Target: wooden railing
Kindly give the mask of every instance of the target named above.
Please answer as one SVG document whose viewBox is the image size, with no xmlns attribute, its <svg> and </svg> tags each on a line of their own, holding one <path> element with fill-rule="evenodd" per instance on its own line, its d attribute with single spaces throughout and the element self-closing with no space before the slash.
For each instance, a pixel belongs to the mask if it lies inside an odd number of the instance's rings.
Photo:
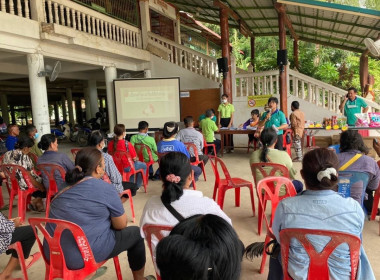
<svg viewBox="0 0 380 280">
<path fill-rule="evenodd" d="M 103 14 L 73 2 L 65 0 L 43 0 L 45 9 L 44 19 L 46 23 L 52 23 L 68 27 L 93 35 L 98 36 L 124 44 L 132 47 L 141 48 L 141 33 L 139 29 L 133 26 L 104 15 Z"/>
<path fill-rule="evenodd" d="M 339 112 L 339 106 L 347 93 L 347 91 L 295 71 L 288 68 L 287 70 L 288 76 L 287 78 L 288 82 L 288 94 L 293 95 L 297 97 L 310 102 L 325 109 L 335 112 Z M 277 70 L 245 74 L 235 74 L 235 88 L 233 89 L 235 97 L 241 97 L 254 95 L 279 94 L 279 71 Z M 372 111 L 380 111 L 380 105 L 366 99 L 367 106 L 370 106 Z"/>
<path fill-rule="evenodd" d="M 0 11 L 3 12 L 22 17 L 30 19 L 30 1 L 28 0 L 22 0 L 24 1 L 19 0 L 15 1 L 11 0 L 0 0 Z"/>
<path fill-rule="evenodd" d="M 218 67 L 216 59 L 203 54 L 169 40 L 150 32 L 148 34 L 150 42 L 156 43 L 169 50 L 167 51 L 168 57 L 161 57 L 166 60 L 172 63 L 198 74 L 213 81 L 220 82 L 220 76 L 218 72 Z"/>
</svg>

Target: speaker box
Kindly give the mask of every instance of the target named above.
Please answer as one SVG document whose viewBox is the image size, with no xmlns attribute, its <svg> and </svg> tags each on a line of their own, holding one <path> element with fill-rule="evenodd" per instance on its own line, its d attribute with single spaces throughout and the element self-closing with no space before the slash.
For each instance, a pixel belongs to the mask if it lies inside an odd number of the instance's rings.
<svg viewBox="0 0 380 280">
<path fill-rule="evenodd" d="M 228 68 L 228 61 L 227 57 L 223 57 L 218 59 L 217 58 L 218 68 L 219 73 L 225 73 L 229 71 Z"/>
<path fill-rule="evenodd" d="M 287 65 L 287 51 L 286 49 L 284 50 L 277 50 L 277 65 L 279 66 L 283 65 Z"/>
</svg>

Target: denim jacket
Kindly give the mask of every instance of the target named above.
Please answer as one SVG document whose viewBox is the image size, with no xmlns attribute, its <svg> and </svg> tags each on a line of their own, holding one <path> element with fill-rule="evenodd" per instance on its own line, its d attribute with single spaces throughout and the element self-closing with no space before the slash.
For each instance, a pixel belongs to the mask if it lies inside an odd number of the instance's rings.
<svg viewBox="0 0 380 280">
<path fill-rule="evenodd" d="M 279 204 L 276 210 L 272 228 L 278 242 L 281 243 L 280 236 L 280 230 L 288 228 L 300 228 L 329 230 L 349 233 L 361 237 L 364 224 L 364 214 L 360 204 L 351 198 L 344 198 L 332 190 L 324 190 L 318 191 L 306 190 L 297 196 L 284 199 Z M 309 258 L 303 247 L 297 240 L 293 239 L 290 244 L 288 272 L 293 279 L 307 279 Z M 341 280 L 350 279 L 350 258 L 348 244 L 340 244 L 332 254 L 329 259 L 330 279 Z M 362 246 L 361 247 L 357 280 L 375 280 L 373 272 L 367 257 Z M 310 236 L 309 239 L 318 252 L 322 250 L 329 240 L 329 237 L 315 236 Z"/>
</svg>

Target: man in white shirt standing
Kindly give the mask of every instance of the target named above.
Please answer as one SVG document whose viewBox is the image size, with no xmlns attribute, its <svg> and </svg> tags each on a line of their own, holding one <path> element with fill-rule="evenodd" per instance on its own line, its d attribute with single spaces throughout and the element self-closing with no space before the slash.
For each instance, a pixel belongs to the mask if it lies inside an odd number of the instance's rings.
<svg viewBox="0 0 380 280">
<path fill-rule="evenodd" d="M 176 137 L 176 139 L 184 143 L 192 143 L 196 146 L 198 153 L 199 160 L 203 161 L 205 165 L 206 164 L 208 160 L 208 156 L 203 154 L 203 137 L 202 133 L 201 133 L 194 128 L 194 121 L 192 116 L 188 116 L 184 118 L 184 123 L 186 128 L 179 131 Z M 189 151 L 191 157 L 189 161 L 194 162 L 195 161 L 195 157 L 194 153 L 191 148 Z"/>
</svg>

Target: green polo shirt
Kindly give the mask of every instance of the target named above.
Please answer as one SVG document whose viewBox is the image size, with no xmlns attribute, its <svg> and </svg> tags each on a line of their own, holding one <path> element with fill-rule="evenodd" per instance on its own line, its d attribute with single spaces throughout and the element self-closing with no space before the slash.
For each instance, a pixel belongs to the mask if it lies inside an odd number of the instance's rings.
<svg viewBox="0 0 380 280">
<path fill-rule="evenodd" d="M 217 111 L 221 113 L 220 114 L 221 118 L 231 118 L 232 113 L 235 111 L 234 107 L 235 106 L 229 103 L 227 104 L 220 104 Z"/>
<path fill-rule="evenodd" d="M 200 124 L 202 130 L 202 134 L 204 135 L 206 142 L 211 143 L 209 142 L 214 142 L 214 132 L 218 130 L 218 128 L 216 125 L 216 123 L 209 118 L 206 118 L 202 120 Z"/>
<path fill-rule="evenodd" d="M 265 128 L 268 128 L 273 126 L 278 127 L 284 124 L 287 124 L 286 118 L 283 112 L 277 109 L 274 113 L 272 113 L 271 117 L 265 124 Z M 260 119 L 261 121 L 265 119 L 268 112 L 264 112 L 261 117 Z M 279 130 L 277 134 L 280 135 L 282 135 L 283 134 L 283 130 Z"/>
<path fill-rule="evenodd" d="M 158 160 L 158 157 L 156 153 L 157 152 L 157 148 L 156 143 L 154 138 L 146 134 L 138 133 L 140 134 L 133 135 L 130 140 L 130 143 L 133 145 L 138 144 L 136 143 L 141 144 L 141 143 L 147 145 L 151 149 L 152 153 L 153 160 L 156 161 Z M 148 153 L 144 149 L 143 153 L 144 161 L 147 162 L 149 161 L 149 157 Z"/>
<path fill-rule="evenodd" d="M 363 99 L 356 97 L 355 98 L 352 102 L 349 98 L 345 104 L 344 109 L 344 114 L 347 118 L 347 124 L 351 126 L 354 126 L 357 118 L 355 116 L 356 113 L 361 113 L 362 111 L 361 107 L 365 108 L 368 106 L 367 105 Z"/>
</svg>

